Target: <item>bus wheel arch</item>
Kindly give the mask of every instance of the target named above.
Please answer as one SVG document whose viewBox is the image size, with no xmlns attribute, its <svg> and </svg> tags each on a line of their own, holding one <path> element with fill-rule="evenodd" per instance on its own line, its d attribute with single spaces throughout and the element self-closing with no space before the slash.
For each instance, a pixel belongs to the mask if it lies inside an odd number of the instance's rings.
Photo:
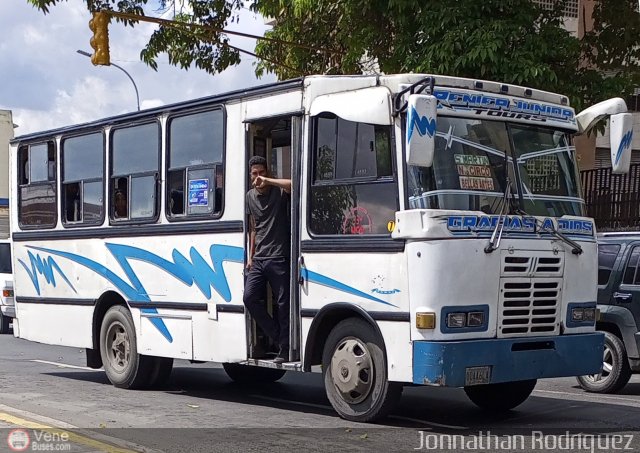
<svg viewBox="0 0 640 453">
<path fill-rule="evenodd" d="M 101 295 L 102 296 L 98 299 L 94 308 L 92 328 L 92 349 L 86 349 L 87 366 L 91 368 L 97 369 L 103 366 L 100 350 L 100 333 L 103 320 L 106 313 L 110 308 L 116 305 L 127 307 L 125 300 L 121 295 L 114 291 L 108 291 Z"/>
<path fill-rule="evenodd" d="M 326 340 L 331 332 L 337 324 L 346 319 L 351 317 L 360 318 L 369 323 L 379 337 L 384 341 L 379 327 L 373 318 L 364 310 L 358 306 L 351 304 L 338 302 L 325 305 L 313 318 L 312 324 L 309 330 L 306 341 L 303 367 L 304 371 L 311 371 L 311 366 L 322 364 L 322 356 Z M 386 360 L 386 346 L 384 349 Z"/>
</svg>

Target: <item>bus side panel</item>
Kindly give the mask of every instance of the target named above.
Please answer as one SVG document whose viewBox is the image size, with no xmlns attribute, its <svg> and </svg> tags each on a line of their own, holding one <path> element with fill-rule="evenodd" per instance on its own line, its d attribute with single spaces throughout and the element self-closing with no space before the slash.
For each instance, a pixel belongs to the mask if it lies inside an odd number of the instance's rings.
<svg viewBox="0 0 640 453">
<path fill-rule="evenodd" d="M 29 248 L 22 242 L 14 242 L 14 285 L 16 289 L 16 316 L 19 320 L 18 334 L 20 338 L 56 345 L 93 348 L 92 333 L 94 307 L 99 294 L 109 289 L 93 272 L 84 266 L 80 266 L 58 254 L 50 253 L 46 250 L 52 250 L 93 257 L 100 260 L 104 254 L 101 247 L 102 241 L 41 241 L 30 243 Z M 93 288 L 90 294 L 87 288 Z"/>
<path fill-rule="evenodd" d="M 206 313 L 195 313 L 193 319 L 193 360 L 210 361 L 222 363 L 229 362 L 239 362 L 247 359 L 247 344 L 245 332 L 246 326 L 244 312 L 218 312 L 218 320 L 207 319 Z"/>
<path fill-rule="evenodd" d="M 191 315 L 187 313 L 174 311 L 170 311 L 160 314 L 140 312 L 138 309 L 134 311 L 139 312 L 138 343 L 138 352 L 147 355 L 159 355 L 165 357 L 169 357 L 192 360 L 193 354 L 191 337 L 192 331 L 192 322 Z M 156 322 L 162 320 L 164 329 L 158 329 Z"/>
<path fill-rule="evenodd" d="M 411 353 L 409 315 L 409 301 L 406 274 L 406 259 L 404 253 L 319 253 L 303 252 L 304 262 L 302 273 L 306 277 L 301 293 L 301 310 L 319 310 L 329 304 L 338 303 L 352 304 L 364 310 L 378 323 L 385 343 L 388 360 L 389 380 L 411 381 Z M 302 321 L 302 344 L 306 346 L 311 319 L 304 317 Z M 324 341 L 324 338 L 316 338 L 315 341 Z"/>
<path fill-rule="evenodd" d="M 92 348 L 92 338 L 93 306 L 81 306 L 59 305 L 40 303 L 22 303 L 16 305 L 16 314 L 19 320 L 19 338 L 42 343 L 81 348 Z"/>
<path fill-rule="evenodd" d="M 386 348 L 388 381 L 412 382 L 413 378 L 413 350 L 410 335 L 410 329 L 409 322 L 399 321 L 378 321 L 378 325 L 382 334 Z"/>
</svg>

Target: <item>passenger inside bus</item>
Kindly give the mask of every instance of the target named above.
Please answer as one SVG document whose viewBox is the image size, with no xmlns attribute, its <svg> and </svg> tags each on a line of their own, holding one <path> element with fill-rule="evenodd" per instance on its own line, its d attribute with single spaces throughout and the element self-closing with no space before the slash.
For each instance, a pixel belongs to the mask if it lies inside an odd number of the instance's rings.
<svg viewBox="0 0 640 453">
<path fill-rule="evenodd" d="M 114 197 L 114 217 L 118 219 L 128 218 L 128 200 L 127 183 L 127 179 L 123 177 L 117 179 L 115 188 Z"/>
<path fill-rule="evenodd" d="M 125 192 L 123 190 L 117 189 L 115 195 L 115 218 L 127 218 L 127 201 Z"/>
<path fill-rule="evenodd" d="M 66 184 L 66 196 L 65 200 L 66 210 L 66 222 L 77 222 L 82 220 L 81 217 L 80 203 L 79 184 L 77 183 Z"/>
</svg>

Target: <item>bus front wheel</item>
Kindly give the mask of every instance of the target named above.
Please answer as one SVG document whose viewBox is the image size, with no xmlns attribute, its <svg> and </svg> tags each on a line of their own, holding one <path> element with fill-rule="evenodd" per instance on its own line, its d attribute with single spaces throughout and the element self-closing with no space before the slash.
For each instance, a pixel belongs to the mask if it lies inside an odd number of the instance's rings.
<svg viewBox="0 0 640 453">
<path fill-rule="evenodd" d="M 131 389 L 142 388 L 148 385 L 152 371 L 152 364 L 151 357 L 144 356 L 138 353 L 134 325 L 130 312 L 125 307 L 117 305 L 110 308 L 106 313 L 102 322 L 100 336 L 100 351 L 104 368 L 108 378 L 115 387 Z"/>
<path fill-rule="evenodd" d="M 327 396 L 332 406 L 340 416 L 348 420 L 360 422 L 371 422 L 384 417 L 398 400 L 402 391 L 402 386 L 398 383 L 389 382 L 387 378 L 387 365 L 383 341 L 369 323 L 357 318 L 349 318 L 337 324 L 330 333 L 324 347 L 322 359 L 323 378 Z"/>
<path fill-rule="evenodd" d="M 536 385 L 537 381 L 536 379 L 529 380 L 463 387 L 465 391 L 471 401 L 481 408 L 493 412 L 502 412 L 510 410 L 521 404 L 529 397 Z"/>
</svg>

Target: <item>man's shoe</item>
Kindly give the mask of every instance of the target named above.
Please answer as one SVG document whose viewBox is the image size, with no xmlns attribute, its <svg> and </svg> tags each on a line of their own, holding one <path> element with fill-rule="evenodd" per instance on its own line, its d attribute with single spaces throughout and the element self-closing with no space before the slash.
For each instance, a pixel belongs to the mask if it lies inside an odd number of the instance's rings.
<svg viewBox="0 0 640 453">
<path fill-rule="evenodd" d="M 277 355 L 273 360 L 274 363 L 283 363 L 287 361 L 288 359 L 289 349 L 288 345 L 286 346 L 281 346 Z"/>
</svg>

